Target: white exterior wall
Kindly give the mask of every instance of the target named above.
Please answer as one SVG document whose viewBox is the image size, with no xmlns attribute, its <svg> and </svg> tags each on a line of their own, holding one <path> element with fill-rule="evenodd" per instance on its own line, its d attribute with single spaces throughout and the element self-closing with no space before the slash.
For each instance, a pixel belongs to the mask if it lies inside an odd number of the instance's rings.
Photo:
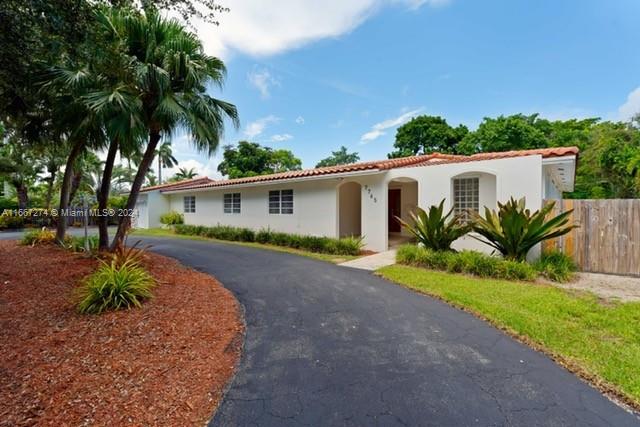
<svg viewBox="0 0 640 427">
<path fill-rule="evenodd" d="M 355 182 L 350 181 L 339 186 L 338 217 L 339 236 L 361 236 L 361 227 L 362 215 L 361 206 L 362 194 L 361 185 Z"/>
<path fill-rule="evenodd" d="M 508 200 L 512 196 L 516 198 L 526 197 L 527 207 L 533 210 L 540 209 L 542 201 L 542 156 L 536 156 L 518 157 L 480 161 L 395 169 L 388 172 L 387 181 L 397 178 L 405 177 L 412 178 L 418 181 L 418 205 L 424 209 L 437 204 L 444 198 L 447 209 L 451 209 L 453 202 L 453 195 L 452 182 L 453 178 L 476 176 L 480 178 L 480 209 L 482 214 L 484 206 L 495 209 L 498 201 L 503 202 Z M 492 249 L 469 236 L 465 236 L 454 243 L 453 247 L 458 250 L 471 249 L 491 252 Z M 537 251 L 533 250 L 531 255 L 536 257 Z"/>
<path fill-rule="evenodd" d="M 139 194 L 135 209 L 136 209 L 136 218 L 134 223 L 134 227 L 139 228 L 156 228 L 162 226 L 160 219 L 161 215 L 171 210 L 168 197 L 156 190 Z"/>
<path fill-rule="evenodd" d="M 339 182 L 337 179 L 311 180 L 306 182 L 284 183 L 221 188 L 204 191 L 187 191 L 170 194 L 170 209 L 184 214 L 186 224 L 212 226 L 220 224 L 254 229 L 269 228 L 275 231 L 308 235 L 335 237 L 338 233 L 336 217 L 337 213 L 337 186 Z M 268 208 L 269 190 L 287 190 L 293 189 L 294 205 L 293 214 L 269 214 Z M 223 197 L 224 193 L 241 193 L 241 214 L 225 214 L 223 210 Z M 196 213 L 184 213 L 183 201 L 184 196 L 196 196 Z"/>
<path fill-rule="evenodd" d="M 542 156 L 532 156 L 394 169 L 384 172 L 365 175 L 326 179 L 311 179 L 307 181 L 271 183 L 162 194 L 157 191 L 147 193 L 148 227 L 158 227 L 161 213 L 171 210 L 183 213 L 183 196 L 196 196 L 196 214 L 184 213 L 186 224 L 211 226 L 221 224 L 255 229 L 268 228 L 277 231 L 310 235 L 337 237 L 340 231 L 339 195 L 338 185 L 348 182 L 360 183 L 361 209 L 361 234 L 364 238 L 365 250 L 383 251 L 388 249 L 388 188 L 399 185 L 402 190 L 401 201 L 403 218 L 408 219 L 408 214 L 415 206 L 415 200 L 424 210 L 446 198 L 445 204 L 448 210 L 453 204 L 453 178 L 477 176 L 480 180 L 480 209 L 482 213 L 485 206 L 495 210 L 498 201 L 505 202 L 511 197 L 518 199 L 525 196 L 529 210 L 540 209 L 547 184 L 543 175 Z M 294 193 L 294 213 L 290 215 L 268 213 L 268 191 L 292 189 Z M 223 193 L 241 193 L 241 214 L 224 214 L 223 209 Z M 466 235 L 453 244 L 456 249 L 473 249 L 491 253 L 491 248 Z M 418 182 L 396 182 L 402 178 L 408 178 Z M 538 247 L 532 251 L 531 257 L 536 257 L 540 251 Z M 351 191 L 348 197 L 357 197 L 356 192 Z"/>
<path fill-rule="evenodd" d="M 141 193 L 138 197 L 135 208 L 136 215 L 133 221 L 133 227 L 136 228 L 146 229 L 149 228 L 148 205 L 148 193 Z"/>
</svg>

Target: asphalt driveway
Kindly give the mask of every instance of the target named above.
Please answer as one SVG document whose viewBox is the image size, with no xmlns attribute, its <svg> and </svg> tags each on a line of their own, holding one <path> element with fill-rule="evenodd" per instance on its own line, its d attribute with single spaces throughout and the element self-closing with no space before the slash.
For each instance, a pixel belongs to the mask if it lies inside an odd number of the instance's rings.
<svg viewBox="0 0 640 427">
<path fill-rule="evenodd" d="M 245 308 L 247 327 L 245 349 L 237 375 L 210 425 L 215 426 L 474 426 L 518 425 L 572 426 L 621 426 L 640 425 L 639 419 L 616 405 L 543 355 L 532 350 L 471 315 L 383 280 L 366 271 L 347 268 L 288 254 L 239 246 L 173 239 L 144 238 L 156 252 L 174 257 L 198 270 L 212 274 L 234 293 Z"/>
<path fill-rule="evenodd" d="M 367 271 L 352 269 L 289 254 L 240 246 L 177 239 L 143 238 L 143 242 L 153 244 L 152 251 L 176 258 L 186 265 L 215 276 L 234 293 L 244 307 L 247 325 L 245 348 L 237 374 L 210 425 L 215 426 L 561 426 L 640 426 L 640 418 L 624 410 L 545 356 L 517 342 L 483 321 L 434 299 L 420 295 L 382 279 Z M 0 233 L 0 239 L 19 239 L 18 233 Z"/>
</svg>

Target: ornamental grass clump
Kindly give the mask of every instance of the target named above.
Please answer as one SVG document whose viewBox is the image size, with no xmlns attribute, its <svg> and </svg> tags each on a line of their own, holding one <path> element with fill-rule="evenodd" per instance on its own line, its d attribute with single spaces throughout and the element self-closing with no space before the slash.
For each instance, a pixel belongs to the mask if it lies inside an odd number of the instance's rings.
<svg viewBox="0 0 640 427">
<path fill-rule="evenodd" d="M 43 228 L 39 230 L 35 230 L 25 233 L 21 241 L 21 244 L 31 246 L 51 244 L 55 243 L 55 233 L 43 227 Z"/>
<path fill-rule="evenodd" d="M 98 236 L 79 237 L 73 236 L 67 236 L 65 245 L 63 246 L 67 249 L 73 252 L 87 252 L 88 247 L 88 254 L 95 254 L 98 250 L 99 244 L 99 240 Z"/>
<path fill-rule="evenodd" d="M 98 269 L 85 279 L 77 291 L 78 311 L 84 314 L 99 314 L 106 311 L 141 307 L 142 302 L 153 297 L 152 290 L 155 285 L 155 279 L 142 267 L 141 262 L 143 251 L 136 249 L 137 244 L 130 248 L 121 248 L 114 253 L 109 261 L 102 260 Z"/>
<path fill-rule="evenodd" d="M 541 275 L 552 281 L 563 283 L 571 281 L 574 277 L 577 270 L 577 266 L 571 257 L 557 250 L 551 250 L 553 251 L 544 252 L 539 260 L 534 265 Z"/>
</svg>

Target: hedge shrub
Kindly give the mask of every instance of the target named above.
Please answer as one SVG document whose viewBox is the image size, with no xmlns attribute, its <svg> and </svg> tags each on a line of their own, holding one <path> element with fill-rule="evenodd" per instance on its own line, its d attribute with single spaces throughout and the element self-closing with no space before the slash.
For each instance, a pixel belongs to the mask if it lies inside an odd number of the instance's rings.
<svg viewBox="0 0 640 427">
<path fill-rule="evenodd" d="M 475 275 L 481 277 L 488 277 L 502 279 L 532 281 L 537 277 L 537 271 L 533 266 L 525 262 L 505 260 L 475 251 L 464 251 L 460 252 L 446 251 L 435 251 L 415 245 L 404 245 L 397 250 L 396 261 L 401 264 L 410 265 L 455 273 L 463 273 Z"/>
<path fill-rule="evenodd" d="M 571 257 L 557 250 L 553 250 L 542 254 L 541 258 L 534 264 L 535 268 L 545 277 L 551 280 L 564 283 L 572 280 L 577 269 L 577 266 Z"/>
<path fill-rule="evenodd" d="M 180 213 L 175 211 L 171 211 L 161 215 L 160 220 L 161 223 L 167 225 L 172 225 L 183 224 L 184 222 L 184 218 L 183 214 Z"/>
<path fill-rule="evenodd" d="M 262 229 L 256 232 L 252 229 L 220 225 L 211 227 L 179 224 L 175 226 L 175 233 L 183 235 L 191 235 L 230 241 L 253 242 L 316 252 L 339 255 L 358 255 L 363 247 L 362 238 L 343 238 L 339 239 L 326 237 L 310 236 L 278 232 L 268 229 Z"/>
</svg>

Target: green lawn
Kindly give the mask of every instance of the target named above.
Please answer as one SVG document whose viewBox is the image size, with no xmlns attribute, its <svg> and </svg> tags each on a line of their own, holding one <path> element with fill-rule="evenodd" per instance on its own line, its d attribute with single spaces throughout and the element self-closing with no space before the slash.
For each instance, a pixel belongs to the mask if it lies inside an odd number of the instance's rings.
<svg viewBox="0 0 640 427">
<path fill-rule="evenodd" d="M 574 371 L 596 383 L 602 380 L 614 387 L 618 395 L 636 408 L 640 408 L 640 303 L 604 303 L 591 294 L 576 294 L 553 286 L 486 279 L 481 279 L 406 266 L 394 265 L 377 270 L 381 276 L 415 290 L 438 297 L 452 304 L 472 311 L 494 324 L 520 336 L 551 355 Z"/>
<path fill-rule="evenodd" d="M 342 263 L 359 257 L 348 255 L 337 255 L 318 253 L 285 247 L 249 242 L 239 242 L 213 239 L 197 236 L 192 236 L 176 234 L 172 230 L 157 228 L 151 229 L 136 229 L 131 234 L 132 236 L 163 237 L 168 237 L 182 239 L 204 241 L 208 241 L 231 244 L 250 247 L 259 248 L 299 255 L 315 259 L 333 263 Z"/>
</svg>

